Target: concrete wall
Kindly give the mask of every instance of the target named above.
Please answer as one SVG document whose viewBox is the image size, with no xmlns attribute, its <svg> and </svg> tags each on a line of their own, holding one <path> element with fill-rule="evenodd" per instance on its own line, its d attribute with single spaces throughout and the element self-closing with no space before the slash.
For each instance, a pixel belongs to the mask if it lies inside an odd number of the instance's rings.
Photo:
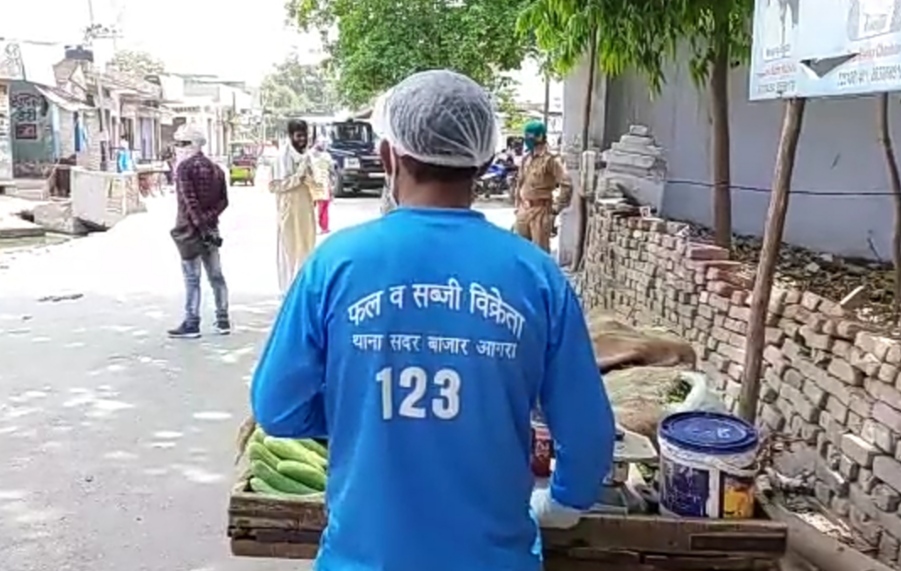
<svg viewBox="0 0 901 571">
<path fill-rule="evenodd" d="M 72 215 L 80 220 L 102 227 L 110 228 L 130 214 L 144 211 L 144 206 L 138 191 L 137 175 L 106 172 L 89 171 L 81 168 L 74 168 L 71 172 L 71 197 Z"/>
<path fill-rule="evenodd" d="M 781 431 L 799 440 L 789 446 L 786 465 L 814 471 L 816 498 L 857 531 L 874 555 L 896 567 L 901 533 L 901 403 L 901 342 L 871 332 L 831 301 L 799 290 L 774 289 L 767 321 L 765 363 L 758 418 L 764 430 Z M 747 268 L 728 259 L 728 252 L 714 246 L 694 244 L 678 236 L 685 224 L 649 218 L 622 217 L 601 206 L 595 206 L 590 220 L 585 269 L 573 279 L 587 309 L 601 306 L 627 322 L 666 327 L 692 343 L 699 359 L 699 368 L 713 380 L 729 408 L 736 409 L 743 366 L 751 284 Z"/>
<path fill-rule="evenodd" d="M 10 96 L 13 170 L 15 177 L 30 178 L 45 178 L 52 169 L 55 160 L 53 123 L 50 103 L 37 90 L 33 84 L 20 81 L 12 81 L 10 88 Z"/>
<path fill-rule="evenodd" d="M 582 136 L 587 96 L 588 66 L 586 57 L 563 82 L 562 153 L 566 161 L 569 173 L 575 188 L 579 185 L 578 167 L 582 144 Z M 591 108 L 591 122 L 589 126 L 589 147 L 599 150 L 604 141 L 604 134 L 606 130 L 606 121 L 607 79 L 600 73 L 595 78 Z M 561 264 L 566 265 L 571 262 L 576 249 L 577 219 L 574 209 L 570 208 L 561 213 L 557 258 Z"/>
<path fill-rule="evenodd" d="M 785 238 L 786 242 L 836 254 L 874 258 L 874 247 L 880 259 L 889 260 L 893 213 L 892 200 L 887 187 L 886 168 L 876 134 L 876 110 L 873 96 L 809 101 L 796 166 Z M 669 184 L 663 208 L 665 216 L 711 225 L 709 108 L 706 93 L 699 92 L 691 82 L 685 64 L 668 69 L 668 82 L 662 93 L 652 99 L 643 80 L 630 75 L 608 81 L 606 144 L 618 137 L 632 124 L 648 125 L 659 144 L 667 150 Z M 735 233 L 761 235 L 766 210 L 782 116 L 780 102 L 748 102 L 747 68 L 734 69 L 730 79 L 731 103 L 733 201 L 733 217 Z M 901 136 L 901 104 L 896 96 L 891 99 L 892 131 L 897 142 Z"/>
</svg>

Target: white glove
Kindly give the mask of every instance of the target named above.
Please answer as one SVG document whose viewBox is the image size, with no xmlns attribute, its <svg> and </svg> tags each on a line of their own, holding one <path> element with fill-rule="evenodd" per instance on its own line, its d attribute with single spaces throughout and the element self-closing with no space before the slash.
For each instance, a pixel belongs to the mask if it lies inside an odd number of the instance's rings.
<svg viewBox="0 0 901 571">
<path fill-rule="evenodd" d="M 531 497 L 530 504 L 531 509 L 540 526 L 546 528 L 566 529 L 576 526 L 581 518 L 582 512 L 573 508 L 567 507 L 560 504 L 553 499 L 550 494 L 550 490 L 546 488 L 533 490 Z"/>
</svg>

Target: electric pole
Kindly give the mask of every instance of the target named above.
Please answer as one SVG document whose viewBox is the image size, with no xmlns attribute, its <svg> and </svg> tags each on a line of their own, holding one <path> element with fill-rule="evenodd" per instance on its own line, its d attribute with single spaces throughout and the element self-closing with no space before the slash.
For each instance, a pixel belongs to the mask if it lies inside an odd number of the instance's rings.
<svg viewBox="0 0 901 571">
<path fill-rule="evenodd" d="M 95 85 L 97 90 L 97 105 L 99 109 L 98 121 L 100 141 L 100 171 L 107 171 L 109 164 L 109 142 L 110 136 L 108 127 L 106 123 L 104 90 L 102 82 L 102 71 L 94 68 L 94 74 Z M 89 48 L 93 49 L 95 39 L 116 39 L 119 35 L 117 30 L 96 26 L 93 0 L 86 0 L 89 18 L 89 26 L 85 36 L 85 42 Z"/>
</svg>

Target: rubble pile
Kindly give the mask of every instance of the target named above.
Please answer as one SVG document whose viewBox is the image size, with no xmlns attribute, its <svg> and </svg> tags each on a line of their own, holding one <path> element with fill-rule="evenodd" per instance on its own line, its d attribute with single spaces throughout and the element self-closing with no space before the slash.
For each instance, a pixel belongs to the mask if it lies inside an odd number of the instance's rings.
<svg viewBox="0 0 901 571">
<path fill-rule="evenodd" d="M 862 298 L 853 312 L 857 319 L 889 331 L 894 336 L 901 337 L 901 329 L 891 315 L 893 296 L 893 269 L 890 263 L 843 258 L 826 253 L 817 253 L 800 247 L 784 244 L 780 247 L 780 255 L 777 265 L 776 284 L 784 287 L 810 291 L 822 297 L 833 300 L 841 300 L 859 287 L 863 286 Z M 747 273 L 752 277 L 759 259 L 762 242 L 758 238 L 746 236 L 734 236 L 731 259 L 748 264 Z M 690 238 L 695 242 L 713 244 L 712 231 L 701 226 L 689 225 Z"/>
</svg>

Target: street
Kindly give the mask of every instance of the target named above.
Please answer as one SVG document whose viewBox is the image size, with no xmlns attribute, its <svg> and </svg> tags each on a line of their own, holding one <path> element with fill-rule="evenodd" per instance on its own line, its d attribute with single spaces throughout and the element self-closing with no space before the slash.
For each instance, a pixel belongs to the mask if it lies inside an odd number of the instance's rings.
<svg viewBox="0 0 901 571">
<path fill-rule="evenodd" d="M 222 218 L 223 265 L 230 292 L 234 333 L 222 338 L 211 332 L 212 302 L 209 287 L 204 282 L 204 336 L 198 340 L 168 340 L 165 331 L 180 322 L 184 291 L 178 257 L 169 235 L 176 208 L 173 195 L 148 200 L 148 213 L 132 216 L 110 231 L 31 252 L 0 256 L 0 492 L 0 567 L 5 571 L 270 571 L 306 569 L 300 562 L 236 559 L 230 555 L 225 532 L 227 499 L 234 477 L 235 436 L 239 425 L 248 413 L 248 387 L 252 368 L 278 305 L 275 259 L 275 214 L 272 196 L 259 187 L 231 189 L 231 206 Z M 373 198 L 339 199 L 332 204 L 333 230 L 378 216 L 379 201 Z M 508 228 L 513 221 L 510 207 L 487 207 L 489 218 Z"/>
</svg>

